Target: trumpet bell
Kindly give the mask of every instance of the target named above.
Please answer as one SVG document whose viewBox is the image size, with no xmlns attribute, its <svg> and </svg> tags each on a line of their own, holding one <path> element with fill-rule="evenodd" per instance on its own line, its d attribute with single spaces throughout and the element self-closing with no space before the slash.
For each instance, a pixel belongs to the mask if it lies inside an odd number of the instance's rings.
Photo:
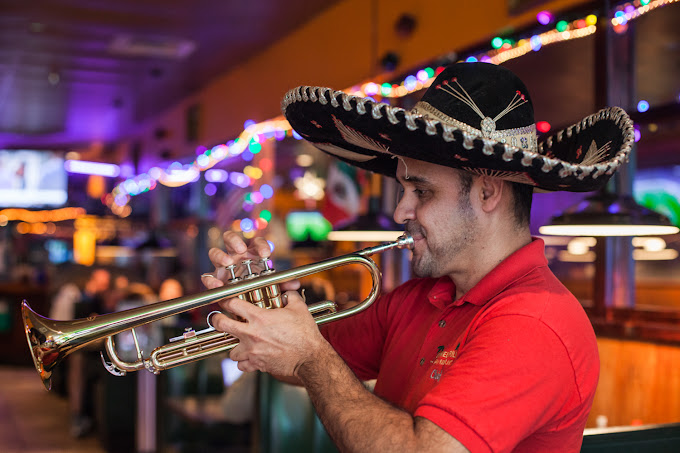
<svg viewBox="0 0 680 453">
<path fill-rule="evenodd" d="M 26 336 L 34 365 L 47 391 L 51 389 L 51 378 L 53 370 L 63 359 L 68 354 L 68 350 L 56 347 L 54 339 L 58 333 L 50 326 L 54 321 L 39 315 L 31 309 L 26 300 L 22 301 L 22 316 L 25 328 Z"/>
</svg>

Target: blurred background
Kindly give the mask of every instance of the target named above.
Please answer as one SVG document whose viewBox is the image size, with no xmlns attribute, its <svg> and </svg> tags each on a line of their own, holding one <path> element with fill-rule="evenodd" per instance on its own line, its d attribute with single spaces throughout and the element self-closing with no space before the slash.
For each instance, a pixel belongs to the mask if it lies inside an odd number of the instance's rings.
<svg viewBox="0 0 680 453">
<path fill-rule="evenodd" d="M 489 0 L 485 2 L 379 0 L 275 1 L 192 0 L 48 1 L 1 0 L 0 5 L 0 341 L 2 437 L 22 451 L 328 451 L 324 433 L 303 393 L 278 386 L 266 376 L 241 376 L 225 354 L 156 375 L 143 372 L 115 378 L 104 371 L 95 348 L 75 354 L 55 373 L 52 393 L 43 391 L 28 352 L 19 308 L 24 299 L 40 314 L 65 321 L 201 292 L 200 274 L 212 271 L 207 250 L 223 246 L 221 236 L 226 229 L 270 240 L 276 270 L 287 269 L 397 238 L 399 227 L 390 221 L 397 191 L 394 181 L 340 164 L 301 140 L 280 114 L 280 101 L 287 90 L 299 85 L 328 86 L 405 108 L 413 106 L 444 65 L 458 61 L 485 61 L 511 68 L 524 81 L 532 95 L 539 134 L 551 134 L 604 107 L 616 104 L 629 112 L 635 123 L 636 142 L 630 163 L 603 190 L 626 201 L 604 210 L 611 215 L 627 212 L 612 223 L 680 224 L 680 1 Z M 621 427 L 680 422 L 680 234 L 625 236 L 548 236 L 538 230 L 603 193 L 541 193 L 534 196 L 531 232 L 544 239 L 551 269 L 585 306 L 598 336 L 603 370 L 588 428 Z M 370 290 L 370 277 L 352 267 L 328 272 L 304 283 L 322 300 L 331 298 L 343 306 L 362 300 Z M 207 307 L 170 318 L 138 334 L 145 352 L 190 328 L 204 329 Z M 377 258 L 386 291 L 408 278 L 408 253 L 392 252 Z M 126 332 L 115 339 L 120 355 L 135 358 L 133 338 Z M 9 392 L 12 384 L 24 393 Z"/>
</svg>

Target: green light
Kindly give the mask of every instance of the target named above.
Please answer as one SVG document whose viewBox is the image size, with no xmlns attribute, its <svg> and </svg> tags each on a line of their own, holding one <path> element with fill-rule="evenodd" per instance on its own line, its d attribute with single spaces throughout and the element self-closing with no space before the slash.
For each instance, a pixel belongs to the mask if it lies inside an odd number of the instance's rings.
<svg viewBox="0 0 680 453">
<path fill-rule="evenodd" d="M 244 201 L 248 202 L 252 202 L 251 198 L 251 194 L 250 192 L 246 194 L 245 193 L 244 200 Z"/>
<path fill-rule="evenodd" d="M 310 212 L 291 212 L 286 218 L 286 228 L 289 235 L 294 241 L 306 241 L 308 238 L 314 241 L 324 241 L 332 229 L 332 225 L 318 212 L 312 211 Z"/>
<path fill-rule="evenodd" d="M 286 229 L 288 233 L 292 240 L 297 241 L 303 241 L 308 237 L 307 230 L 307 225 L 303 222 L 297 221 L 289 216 L 286 221 Z"/>
<path fill-rule="evenodd" d="M 381 95 L 384 96 L 389 96 L 391 92 L 392 88 L 391 84 L 387 83 L 383 83 L 381 86 Z"/>
<path fill-rule="evenodd" d="M 649 4 L 650 0 L 641 0 L 641 5 L 645 6 Z"/>
<path fill-rule="evenodd" d="M 427 73 L 429 78 L 435 77 L 434 76 L 435 72 L 433 68 L 428 67 L 424 69 L 426 73 Z"/>
<path fill-rule="evenodd" d="M 325 240 L 332 229 L 332 226 L 328 220 L 323 217 L 324 216 L 319 215 L 312 220 L 314 221 L 309 223 L 309 233 L 312 240 L 316 241 L 320 241 Z"/>
<path fill-rule="evenodd" d="M 249 149 L 251 153 L 256 154 L 260 152 L 262 148 L 261 144 L 256 142 L 252 142 L 249 146 Z"/>
<path fill-rule="evenodd" d="M 556 23 L 556 28 L 558 32 L 562 32 L 566 31 L 568 27 L 568 23 L 565 21 L 560 21 Z"/>
<path fill-rule="evenodd" d="M 272 214 L 270 211 L 266 210 L 262 210 L 260 213 L 259 217 L 263 219 L 268 222 L 271 221 L 272 215 Z"/>
<path fill-rule="evenodd" d="M 491 42 L 492 47 L 495 49 L 499 49 L 502 47 L 503 43 L 503 39 L 502 39 L 499 37 L 495 37 Z"/>
</svg>

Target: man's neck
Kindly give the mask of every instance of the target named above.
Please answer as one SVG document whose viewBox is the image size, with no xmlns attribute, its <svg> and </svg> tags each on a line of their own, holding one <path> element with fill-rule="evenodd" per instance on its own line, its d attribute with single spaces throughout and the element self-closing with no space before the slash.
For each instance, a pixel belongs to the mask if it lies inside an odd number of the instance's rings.
<svg viewBox="0 0 680 453">
<path fill-rule="evenodd" d="M 483 238 L 477 246 L 471 249 L 472 256 L 467 259 L 468 265 L 448 275 L 456 285 L 456 300 L 462 297 L 484 277 L 503 261 L 518 250 L 531 242 L 531 235 L 528 227 L 512 229 L 497 229 Z"/>
</svg>

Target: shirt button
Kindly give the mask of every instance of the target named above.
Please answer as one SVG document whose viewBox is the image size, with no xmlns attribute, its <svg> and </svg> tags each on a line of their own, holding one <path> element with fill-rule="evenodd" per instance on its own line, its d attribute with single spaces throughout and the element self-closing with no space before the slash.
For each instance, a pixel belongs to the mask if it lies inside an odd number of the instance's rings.
<svg viewBox="0 0 680 453">
<path fill-rule="evenodd" d="M 446 321 L 445 320 L 441 320 L 439 323 L 439 327 L 443 327 L 441 328 L 445 327 L 446 323 Z"/>
<path fill-rule="evenodd" d="M 425 362 L 425 359 L 423 358 L 421 358 L 420 363 L 421 367 Z"/>
</svg>

